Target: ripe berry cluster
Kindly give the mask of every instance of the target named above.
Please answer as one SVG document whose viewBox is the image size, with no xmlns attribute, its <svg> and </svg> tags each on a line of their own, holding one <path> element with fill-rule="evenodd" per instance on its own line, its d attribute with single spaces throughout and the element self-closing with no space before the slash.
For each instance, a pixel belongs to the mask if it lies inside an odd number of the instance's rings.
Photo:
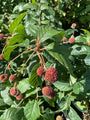
<svg viewBox="0 0 90 120">
<path fill-rule="evenodd" d="M 13 74 L 8 77 L 8 74 L 4 74 L 0 75 L 0 81 L 3 83 L 7 81 L 8 81 L 8 78 L 10 82 L 15 82 L 17 78 L 14 74 L 13 76 Z M 10 90 L 10 94 L 11 96 L 15 96 L 17 100 L 21 100 L 22 98 L 22 94 L 18 92 L 18 91 L 17 87 L 12 87 Z"/>
<path fill-rule="evenodd" d="M 56 82 L 58 78 L 58 74 L 57 70 L 53 67 L 48 68 L 45 72 L 44 69 L 41 67 L 40 66 L 37 70 L 37 74 L 40 76 L 44 75 L 44 78 L 47 83 L 47 81 L 51 83 L 52 83 Z M 53 89 L 50 85 L 48 85 L 42 88 L 42 94 L 43 94 L 49 98 L 49 99 L 53 99 L 53 98 L 55 95 L 55 93 Z"/>
<path fill-rule="evenodd" d="M 10 90 L 10 94 L 11 96 L 15 96 L 17 100 L 21 100 L 23 96 L 21 95 L 23 94 L 19 93 L 17 87 L 12 87 Z"/>
<path fill-rule="evenodd" d="M 9 79 L 10 82 L 13 82 L 18 78 L 14 75 L 10 75 L 8 79 L 8 74 L 3 74 L 1 75 L 0 76 L 0 81 L 4 83 L 5 82 Z"/>
</svg>

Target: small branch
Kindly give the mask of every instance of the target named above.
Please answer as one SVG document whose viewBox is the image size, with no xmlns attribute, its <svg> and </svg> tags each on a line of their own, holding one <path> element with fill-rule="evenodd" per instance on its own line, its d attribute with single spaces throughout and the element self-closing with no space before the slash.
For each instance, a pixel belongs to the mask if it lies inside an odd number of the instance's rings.
<svg viewBox="0 0 90 120">
<path fill-rule="evenodd" d="M 7 71 L 8 65 L 9 67 L 14 60 L 15 60 L 27 51 L 28 51 L 28 49 L 26 50 L 17 56 L 12 60 L 10 61 L 6 68 L 4 73 L 6 74 L 6 69 Z"/>
<path fill-rule="evenodd" d="M 42 62 L 45 69 L 47 70 L 47 68 L 43 57 L 41 53 Z"/>
<path fill-rule="evenodd" d="M 43 48 L 41 49 L 39 50 L 41 51 L 46 49 L 47 48 Z"/>
<path fill-rule="evenodd" d="M 12 75 L 12 73 L 9 66 L 8 66 L 10 74 Z"/>
<path fill-rule="evenodd" d="M 2 51 L 2 55 L 3 54 L 6 47 L 6 43 Z"/>
<path fill-rule="evenodd" d="M 42 65 L 43 67 L 42 59 L 39 52 L 37 50 L 37 54 L 40 60 L 41 67 Z"/>
<path fill-rule="evenodd" d="M 27 60 L 23 66 L 20 71 L 17 75 L 17 77 L 18 77 L 24 68 L 27 63 L 35 52 L 36 51 L 34 51 Z"/>
<path fill-rule="evenodd" d="M 21 103 L 22 103 L 24 99 L 22 99 L 16 107 L 17 109 Z"/>
</svg>

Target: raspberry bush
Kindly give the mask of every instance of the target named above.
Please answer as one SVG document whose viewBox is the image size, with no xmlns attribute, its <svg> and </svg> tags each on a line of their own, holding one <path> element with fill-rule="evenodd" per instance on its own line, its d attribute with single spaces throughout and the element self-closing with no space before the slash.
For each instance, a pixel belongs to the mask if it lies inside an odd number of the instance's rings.
<svg viewBox="0 0 90 120">
<path fill-rule="evenodd" d="M 1 18 L 0 37 L 0 120 L 50 120 L 89 120 L 89 115 L 90 109 L 89 105 L 90 91 L 90 32 L 85 29 L 81 29 L 81 32 L 78 32 L 78 28 L 80 30 L 77 25 L 77 20 L 70 24 L 69 29 L 65 30 L 62 26 L 59 17 L 63 18 L 59 11 L 60 3 L 58 0 L 52 1 L 43 0 L 39 1 L 31 0 L 33 1 L 23 2 L 18 4 L 14 7 L 13 12 L 4 13 Z"/>
</svg>

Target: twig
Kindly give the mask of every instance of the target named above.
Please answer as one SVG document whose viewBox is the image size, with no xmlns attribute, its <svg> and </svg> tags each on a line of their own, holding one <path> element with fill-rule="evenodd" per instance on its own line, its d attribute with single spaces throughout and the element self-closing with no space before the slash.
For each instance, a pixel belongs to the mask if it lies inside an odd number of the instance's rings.
<svg viewBox="0 0 90 120">
<path fill-rule="evenodd" d="M 27 60 L 23 66 L 20 71 L 17 75 L 17 77 L 18 77 L 25 66 L 29 60 L 35 52 L 36 51 L 34 51 Z"/>
<path fill-rule="evenodd" d="M 21 103 L 22 103 L 24 99 L 22 99 L 16 107 L 17 109 Z"/>
<path fill-rule="evenodd" d="M 6 68 L 4 73 L 6 73 L 6 71 L 9 65 L 10 67 L 11 63 L 23 54 L 27 51 L 28 51 L 28 49 L 26 50 L 14 58 L 14 59 L 10 61 Z"/>
</svg>

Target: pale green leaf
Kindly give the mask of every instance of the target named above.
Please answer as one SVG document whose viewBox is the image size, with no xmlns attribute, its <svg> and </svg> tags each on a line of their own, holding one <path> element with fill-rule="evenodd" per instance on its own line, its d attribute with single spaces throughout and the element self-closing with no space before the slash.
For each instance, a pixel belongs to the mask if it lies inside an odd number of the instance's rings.
<svg viewBox="0 0 90 120">
<path fill-rule="evenodd" d="M 40 117 L 38 104 L 37 101 L 32 100 L 34 101 L 29 101 L 24 108 L 24 114 L 27 119 L 28 120 L 38 120 L 36 119 Z"/>
<path fill-rule="evenodd" d="M 13 21 L 10 25 L 9 30 L 11 34 L 14 33 L 17 26 L 21 21 L 26 14 L 28 12 L 25 12 L 23 13 Z"/>
<path fill-rule="evenodd" d="M 81 119 L 75 110 L 71 107 L 70 108 L 69 114 L 70 120 L 81 120 Z"/>
</svg>

